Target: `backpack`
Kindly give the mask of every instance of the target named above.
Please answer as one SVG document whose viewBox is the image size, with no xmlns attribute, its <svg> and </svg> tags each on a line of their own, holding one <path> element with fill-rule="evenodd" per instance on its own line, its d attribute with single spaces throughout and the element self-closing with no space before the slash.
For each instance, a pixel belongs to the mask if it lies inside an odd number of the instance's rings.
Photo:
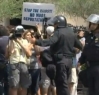
<svg viewBox="0 0 99 95">
<path fill-rule="evenodd" d="M 42 63 L 43 68 L 44 67 L 47 67 L 49 64 L 53 64 L 54 63 L 51 55 L 50 49 L 45 49 L 47 50 L 42 51 L 40 55 L 40 59 Z"/>
<path fill-rule="evenodd" d="M 54 63 L 53 59 L 51 55 L 50 49 L 47 49 L 42 52 L 40 57 L 42 64 L 43 67 L 46 67 L 46 73 L 48 77 L 52 80 L 54 80 L 56 75 L 56 67 Z"/>
</svg>

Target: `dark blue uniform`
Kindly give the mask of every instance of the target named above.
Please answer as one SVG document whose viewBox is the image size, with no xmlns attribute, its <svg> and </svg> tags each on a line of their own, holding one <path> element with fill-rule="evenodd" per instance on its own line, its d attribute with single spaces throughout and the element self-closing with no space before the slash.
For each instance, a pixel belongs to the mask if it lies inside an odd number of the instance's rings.
<svg viewBox="0 0 99 95">
<path fill-rule="evenodd" d="M 72 61 L 73 53 L 74 48 L 72 47 L 75 47 L 79 49 L 82 49 L 82 45 L 73 32 L 73 30 L 72 29 L 68 27 L 63 27 L 65 28 L 57 28 L 55 31 L 53 36 L 48 39 L 44 40 L 40 40 L 42 39 L 36 41 L 35 43 L 36 45 L 45 46 L 51 46 L 51 53 L 53 57 L 55 65 L 56 65 L 56 78 L 55 82 L 56 80 L 57 95 L 69 95 L 68 86 L 67 80 L 70 74 L 71 69 L 72 65 Z"/>
<path fill-rule="evenodd" d="M 87 81 L 89 90 L 89 95 L 99 95 L 99 33 L 94 33 L 96 34 L 90 33 L 86 38 L 85 48 L 84 49 L 80 59 L 79 60 L 80 64 L 88 63 L 87 64 L 88 67 L 87 70 L 88 68 L 87 73 L 88 83 Z"/>
</svg>

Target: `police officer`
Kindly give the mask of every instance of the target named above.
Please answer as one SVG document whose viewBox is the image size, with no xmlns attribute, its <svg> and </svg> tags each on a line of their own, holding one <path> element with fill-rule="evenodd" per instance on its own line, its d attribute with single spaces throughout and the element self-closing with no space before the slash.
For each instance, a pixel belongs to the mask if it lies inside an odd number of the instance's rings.
<svg viewBox="0 0 99 95">
<path fill-rule="evenodd" d="M 55 17 L 54 17 L 52 21 L 54 25 L 55 30 L 53 36 L 52 35 L 49 39 L 43 40 L 36 40 L 34 37 L 32 40 L 36 45 L 45 46 L 51 46 L 51 51 L 54 61 L 54 62 L 56 66 L 56 78 L 55 82 L 56 82 L 57 95 L 69 95 L 68 86 L 67 80 L 70 74 L 71 69 L 72 65 L 73 50 L 74 48 L 72 47 L 75 47 L 81 50 L 82 49 L 82 45 L 73 32 L 73 30 L 69 27 L 67 27 L 67 22 L 65 17 L 60 15 Z"/>
<path fill-rule="evenodd" d="M 79 62 L 78 66 L 83 65 L 81 64 L 87 63 L 88 68 L 87 68 L 86 72 L 87 76 L 87 80 L 86 80 L 87 82 L 85 83 L 88 83 L 89 93 L 89 95 L 99 95 L 99 15 L 93 14 L 89 16 L 87 20 L 88 22 L 89 20 L 89 27 L 90 31 L 86 38 L 85 47 L 83 51 L 80 60 L 79 58 Z"/>
</svg>

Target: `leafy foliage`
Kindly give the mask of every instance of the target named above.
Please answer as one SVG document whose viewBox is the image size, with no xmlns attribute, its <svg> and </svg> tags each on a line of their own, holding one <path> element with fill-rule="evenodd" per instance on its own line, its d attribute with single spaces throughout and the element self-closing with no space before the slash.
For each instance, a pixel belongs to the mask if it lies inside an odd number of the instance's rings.
<svg viewBox="0 0 99 95">
<path fill-rule="evenodd" d="M 15 0 L 2 0 L 0 4 L 0 16 L 1 18 L 6 17 L 16 17 L 20 15 L 21 15 L 21 10 L 22 12 L 21 8 L 22 10 L 22 4 L 24 0 L 17 0 L 19 1 Z"/>
<path fill-rule="evenodd" d="M 70 15 L 82 17 L 85 19 L 87 19 L 85 18 L 91 14 L 95 14 L 93 13 L 98 14 L 99 14 L 99 8 L 98 10 L 99 6 L 99 0 L 67 0 L 66 6 L 65 10 L 66 8 L 66 13 L 67 11 Z"/>
<path fill-rule="evenodd" d="M 84 64 L 81 66 L 81 70 L 83 70 L 87 69 L 87 65 L 85 64 Z"/>
<path fill-rule="evenodd" d="M 99 0 L 0 0 L 0 18 L 7 17 L 13 17 L 11 18 L 16 17 L 21 17 L 22 10 L 22 6 L 23 2 L 29 2 L 44 3 L 52 3 L 56 5 L 56 12 L 59 13 L 68 13 L 69 15 L 82 17 L 85 18 L 90 15 L 90 14 L 95 13 L 99 14 L 99 8 L 98 10 L 99 6 Z"/>
</svg>

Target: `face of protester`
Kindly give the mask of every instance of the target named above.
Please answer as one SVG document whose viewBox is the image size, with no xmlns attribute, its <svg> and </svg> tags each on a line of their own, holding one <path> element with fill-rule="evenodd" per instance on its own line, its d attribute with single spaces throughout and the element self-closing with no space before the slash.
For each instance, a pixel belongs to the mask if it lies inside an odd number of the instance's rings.
<svg viewBox="0 0 99 95">
<path fill-rule="evenodd" d="M 84 35 L 84 31 L 81 31 L 77 34 L 81 37 L 85 36 Z"/>
<path fill-rule="evenodd" d="M 25 40 L 26 38 L 29 42 L 31 39 L 31 33 L 29 32 L 28 31 L 25 35 Z"/>
</svg>

